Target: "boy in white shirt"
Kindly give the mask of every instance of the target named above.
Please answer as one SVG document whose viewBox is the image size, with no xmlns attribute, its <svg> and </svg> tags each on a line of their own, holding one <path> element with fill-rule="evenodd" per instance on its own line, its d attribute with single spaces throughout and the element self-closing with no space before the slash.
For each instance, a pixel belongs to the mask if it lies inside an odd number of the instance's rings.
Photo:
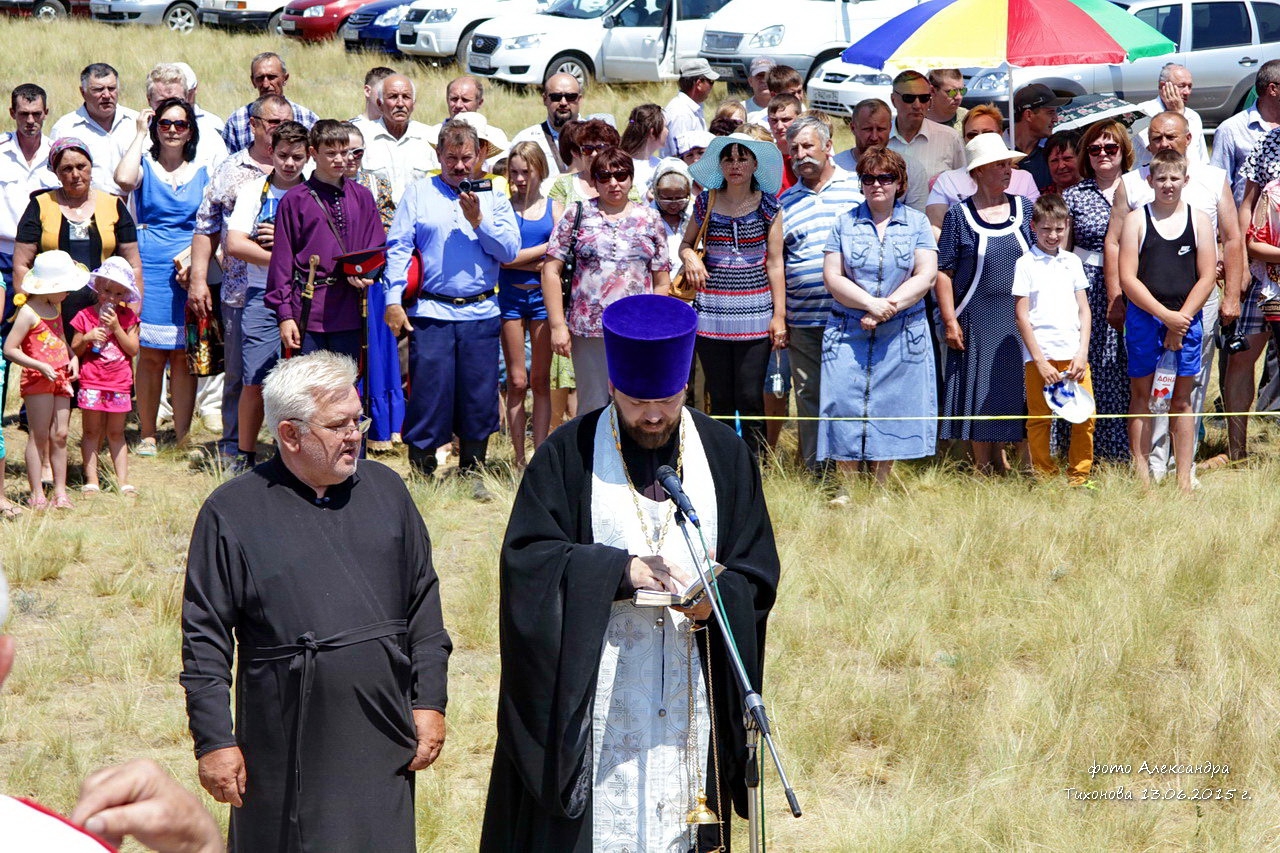
<svg viewBox="0 0 1280 853">
<path fill-rule="evenodd" d="M 227 220 L 226 253 L 246 262 L 247 287 L 242 317 L 242 339 L 243 389 L 239 399 L 239 435 L 237 456 L 231 471 L 238 473 L 252 468 L 256 461 L 257 438 L 264 419 L 262 388 L 266 375 L 278 360 L 281 350 L 281 340 L 275 312 L 265 305 L 268 267 L 270 263 L 276 210 L 285 193 L 302 182 L 304 168 L 308 160 L 308 130 L 298 122 L 286 121 L 273 130 L 271 152 L 273 171 L 262 181 L 250 180 L 240 186 L 232 212 Z"/>
<path fill-rule="evenodd" d="M 1068 377 L 1092 394 L 1088 355 L 1091 316 L 1086 294 L 1089 285 L 1080 260 L 1073 252 L 1062 250 L 1069 230 L 1069 212 L 1060 194 L 1040 196 L 1033 209 L 1033 226 L 1037 244 L 1016 262 L 1012 293 L 1015 297 L 1015 314 L 1024 356 L 1028 423 L 1028 443 L 1034 469 L 1042 476 L 1054 476 L 1058 470 L 1050 452 L 1051 410 L 1042 389 Z M 1071 486 L 1086 486 L 1092 465 L 1094 417 L 1071 427 L 1067 478 Z"/>
</svg>

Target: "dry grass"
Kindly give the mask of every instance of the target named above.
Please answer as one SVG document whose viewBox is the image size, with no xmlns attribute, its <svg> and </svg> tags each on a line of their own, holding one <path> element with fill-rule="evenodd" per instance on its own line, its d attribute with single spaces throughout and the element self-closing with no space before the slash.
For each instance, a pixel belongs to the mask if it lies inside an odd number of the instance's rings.
<svg viewBox="0 0 1280 853">
<path fill-rule="evenodd" d="M 784 579 L 771 627 L 765 691 L 806 815 L 790 820 L 770 772 L 768 822 L 773 849 L 829 851 L 1042 850 L 1064 851 L 1167 850 L 1246 851 L 1280 849 L 1280 672 L 1280 586 L 1269 544 L 1280 509 L 1275 430 L 1260 425 L 1262 454 L 1249 466 L 1205 475 L 1203 489 L 1188 500 L 1169 487 L 1143 493 L 1123 472 L 1103 470 L 1096 494 L 1016 479 L 978 481 L 943 464 L 906 468 L 888 491 L 856 490 L 851 507 L 832 511 L 806 480 L 787 471 L 771 472 L 765 482 L 783 557 Z M 181 570 L 194 511 L 215 482 L 171 452 L 130 462 L 142 495 L 135 503 L 107 493 L 66 513 L 0 526 L 0 552 L 15 587 L 11 631 L 19 641 L 19 662 L 0 699 L 0 788 L 68 811 L 86 771 L 138 754 L 159 760 L 190 788 L 198 789 L 178 681 Z M 475 848 L 492 746 L 497 674 L 495 616 L 497 548 L 513 491 L 510 479 L 494 476 L 497 503 L 477 507 L 455 483 L 413 489 L 434 539 L 447 623 L 455 639 L 449 741 L 439 763 L 419 779 L 420 849 L 451 853 Z M 0 35 L 11 47 L 7 79 L 34 78 L 51 90 L 56 116 L 75 104 L 74 73 L 91 58 L 115 63 L 126 76 L 126 103 L 139 104 L 141 76 L 155 59 L 186 59 L 202 74 L 202 103 L 223 114 L 249 98 L 243 65 L 268 40 L 198 33 L 182 40 L 161 31 L 0 22 Z M 358 77 L 377 58 L 345 56 L 337 45 L 313 48 L 284 45 L 293 76 L 290 93 L 323 114 L 351 115 L 360 108 Z M 1064 790 L 1112 791 L 1121 784 L 1139 798 L 1144 790 L 1236 789 L 1232 800 L 1093 802 L 1071 800 Z M 510 132 L 535 121 L 538 108 L 499 87 L 489 95 L 490 115 Z M 599 89 L 586 109 L 625 113 L 623 103 L 665 99 L 662 88 Z M 1142 761 L 1229 764 L 1229 774 L 1144 776 Z M 418 69 L 426 120 L 439 115 L 447 70 Z M 20 495 L 23 435 L 9 427 L 10 495 Z M 1132 765 L 1132 773 L 1089 778 L 1094 763 Z M 92 52 L 66 50 L 67 42 L 97 45 Z"/>
</svg>

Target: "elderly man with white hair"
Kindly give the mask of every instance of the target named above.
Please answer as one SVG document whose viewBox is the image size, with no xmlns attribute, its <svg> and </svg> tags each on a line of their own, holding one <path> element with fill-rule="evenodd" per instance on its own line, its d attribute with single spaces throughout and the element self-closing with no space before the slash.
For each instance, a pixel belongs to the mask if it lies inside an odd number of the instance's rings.
<svg viewBox="0 0 1280 853">
<path fill-rule="evenodd" d="M 416 86 L 407 76 L 393 73 L 375 84 L 376 100 L 382 116 L 375 121 L 365 123 L 361 129 L 365 138 L 364 169 L 387 180 L 392 189 L 392 198 L 398 204 L 408 186 L 440 166 L 434 145 L 437 135 L 426 124 L 412 119 L 416 104 Z"/>
<path fill-rule="evenodd" d="M 1148 165 L 1154 153 L 1148 146 L 1149 126 L 1154 117 L 1167 111 L 1181 114 L 1187 123 L 1192 139 L 1185 155 L 1189 163 L 1208 164 L 1210 160 L 1202 119 L 1198 113 L 1188 105 L 1193 89 L 1194 82 L 1190 71 L 1185 66 L 1170 61 L 1162 67 L 1159 75 L 1157 96 L 1138 105 L 1148 118 L 1139 120 L 1132 129 L 1138 166 Z"/>
<path fill-rule="evenodd" d="M 195 522 L 188 558 L 183 611 L 183 683 L 202 784 L 216 801 L 231 804 L 229 851 L 300 850 L 340 850 L 415 851 L 413 773 L 432 764 L 443 745 L 449 637 L 443 626 L 438 585 L 425 525 L 399 475 L 379 463 L 357 458 L 368 422 L 355 387 L 357 367 L 348 356 L 319 351 L 279 362 L 263 383 L 264 414 L 279 455 L 216 489 L 205 502 Z M 237 662 L 234 725 L 230 703 L 233 658 Z"/>
</svg>

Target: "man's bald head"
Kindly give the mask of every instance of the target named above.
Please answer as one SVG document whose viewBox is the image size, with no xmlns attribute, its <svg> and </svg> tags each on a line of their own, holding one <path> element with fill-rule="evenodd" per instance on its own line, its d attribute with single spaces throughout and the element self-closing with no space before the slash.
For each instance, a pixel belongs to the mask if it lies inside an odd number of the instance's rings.
<svg viewBox="0 0 1280 853">
<path fill-rule="evenodd" d="M 547 121 L 554 129 L 558 129 L 579 118 L 582 100 L 580 83 L 574 76 L 566 73 L 556 73 L 545 79 L 543 86 L 543 102 L 547 112 Z"/>
<path fill-rule="evenodd" d="M 1153 155 L 1162 150 L 1173 150 L 1185 156 L 1191 141 L 1190 127 L 1184 115 L 1171 111 L 1166 111 L 1156 115 L 1151 121 L 1148 130 L 1147 148 Z"/>
<path fill-rule="evenodd" d="M 463 76 L 454 79 L 448 84 L 446 92 L 446 100 L 450 118 L 462 112 L 480 112 L 484 101 L 483 85 L 475 77 Z"/>
</svg>

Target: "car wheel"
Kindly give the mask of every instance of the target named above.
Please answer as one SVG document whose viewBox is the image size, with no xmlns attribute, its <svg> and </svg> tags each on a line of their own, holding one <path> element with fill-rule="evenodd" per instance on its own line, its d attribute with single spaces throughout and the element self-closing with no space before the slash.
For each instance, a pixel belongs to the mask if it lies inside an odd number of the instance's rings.
<svg viewBox="0 0 1280 853">
<path fill-rule="evenodd" d="M 577 79 L 582 90 L 585 91 L 590 81 L 592 71 L 589 61 L 580 54 L 572 53 L 559 54 L 551 60 L 544 75 L 544 80 L 557 73 L 568 73 Z"/>
<path fill-rule="evenodd" d="M 455 52 L 455 60 L 457 67 L 464 72 L 468 71 L 469 67 L 470 41 L 475 30 L 482 21 L 477 21 L 466 28 L 462 34 Z"/>
<path fill-rule="evenodd" d="M 168 9 L 164 15 L 163 22 L 171 31 L 182 33 L 189 33 L 198 26 L 198 18 L 196 8 L 186 3 L 178 3 Z"/>
<path fill-rule="evenodd" d="M 283 31 L 281 27 L 281 22 L 283 9 L 272 14 L 267 24 L 266 31 L 269 35 L 283 36 Z"/>
<path fill-rule="evenodd" d="M 60 0 L 38 0 L 32 8 L 32 18 L 43 21 L 50 21 L 67 18 L 69 13 L 68 7 Z"/>
</svg>

